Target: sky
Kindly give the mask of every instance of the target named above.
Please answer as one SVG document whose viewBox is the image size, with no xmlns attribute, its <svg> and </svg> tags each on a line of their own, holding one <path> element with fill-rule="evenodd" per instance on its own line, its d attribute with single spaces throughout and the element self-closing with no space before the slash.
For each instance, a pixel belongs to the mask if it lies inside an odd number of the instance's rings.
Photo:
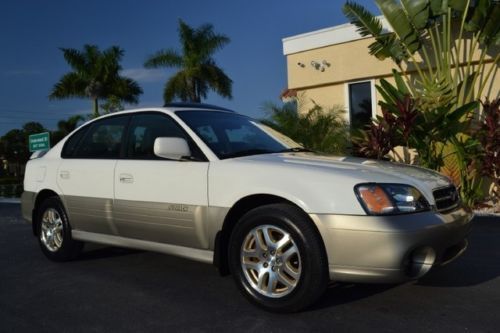
<svg viewBox="0 0 500 333">
<path fill-rule="evenodd" d="M 262 105 L 267 102 L 279 103 L 279 94 L 287 87 L 286 64 L 282 48 L 282 38 L 337 25 L 348 22 L 340 10 L 344 1 L 310 0 L 306 1 L 240 0 L 214 0 L 210 1 L 194 0 L 80 0 L 3 0 L 1 5 L 0 20 L 0 136 L 13 128 L 19 128 L 28 121 L 38 121 L 49 129 L 55 129 L 58 120 L 65 119 L 75 114 L 91 114 L 91 101 L 82 99 L 48 100 L 48 96 L 53 86 L 70 68 L 64 60 L 60 48 L 82 48 L 84 44 L 94 44 L 104 49 L 116 44 L 126 51 L 122 61 L 123 74 L 138 81 L 144 91 L 137 107 L 163 106 L 162 93 L 165 82 L 174 73 L 174 69 L 145 70 L 142 65 L 147 57 L 160 49 L 167 48 L 180 49 L 177 27 L 179 18 L 194 27 L 207 23 L 213 24 L 215 32 L 227 35 L 232 40 L 226 47 L 216 53 L 214 57 L 217 63 L 233 81 L 233 99 L 229 100 L 210 94 L 205 102 L 230 108 L 238 112 L 257 118 L 263 118 Z M 378 13 L 374 1 L 357 0 L 374 13 Z"/>
</svg>

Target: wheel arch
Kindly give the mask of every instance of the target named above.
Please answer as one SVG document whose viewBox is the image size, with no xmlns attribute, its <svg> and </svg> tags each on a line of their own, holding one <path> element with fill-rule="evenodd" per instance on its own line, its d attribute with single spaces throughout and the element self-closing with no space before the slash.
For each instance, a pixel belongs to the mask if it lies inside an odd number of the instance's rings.
<svg viewBox="0 0 500 333">
<path fill-rule="evenodd" d="M 302 207 L 295 203 L 279 195 L 267 194 L 252 194 L 238 200 L 230 209 L 226 215 L 223 222 L 222 227 L 217 233 L 215 237 L 214 252 L 214 257 L 213 262 L 222 276 L 229 275 L 228 256 L 229 239 L 234 228 L 241 217 L 251 210 L 259 207 L 272 204 L 283 203 L 297 208 L 303 213 L 305 218 L 314 226 L 317 233 L 322 240 L 322 245 L 325 255 L 327 254 L 325 246 L 325 240 L 316 223 L 310 217 Z"/>
</svg>

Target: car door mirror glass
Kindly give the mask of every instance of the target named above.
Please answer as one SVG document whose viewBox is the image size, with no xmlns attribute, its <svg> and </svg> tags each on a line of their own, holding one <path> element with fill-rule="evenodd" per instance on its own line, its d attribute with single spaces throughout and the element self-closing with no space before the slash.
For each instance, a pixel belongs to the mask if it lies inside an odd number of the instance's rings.
<svg viewBox="0 0 500 333">
<path fill-rule="evenodd" d="M 169 159 L 176 160 L 180 160 L 184 158 L 189 157 L 191 154 L 189 146 L 187 142 L 184 138 L 174 137 L 157 137 L 154 142 L 154 154 L 159 157 Z"/>
</svg>

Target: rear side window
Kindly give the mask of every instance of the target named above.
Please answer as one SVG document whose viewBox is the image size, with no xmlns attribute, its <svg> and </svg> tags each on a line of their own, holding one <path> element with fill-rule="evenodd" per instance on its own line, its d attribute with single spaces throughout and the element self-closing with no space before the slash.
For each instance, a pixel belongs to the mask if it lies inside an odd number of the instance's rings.
<svg viewBox="0 0 500 333">
<path fill-rule="evenodd" d="M 134 115 L 130 123 L 127 144 L 127 157 L 133 159 L 158 159 L 154 154 L 154 142 L 157 137 L 178 137 L 188 139 L 181 128 L 170 118 L 161 114 L 149 113 Z"/>
<path fill-rule="evenodd" d="M 66 142 L 63 148 L 61 155 L 62 158 L 71 158 L 75 152 L 77 147 L 79 143 L 85 135 L 89 128 L 89 126 L 85 126 L 80 129 L 69 138 Z"/>
<path fill-rule="evenodd" d="M 72 157 L 75 158 L 85 158 L 106 159 L 119 158 L 122 145 L 124 132 L 129 118 L 128 116 L 117 117 L 107 118 L 97 121 L 91 125 L 82 141 L 81 141 Z"/>
</svg>

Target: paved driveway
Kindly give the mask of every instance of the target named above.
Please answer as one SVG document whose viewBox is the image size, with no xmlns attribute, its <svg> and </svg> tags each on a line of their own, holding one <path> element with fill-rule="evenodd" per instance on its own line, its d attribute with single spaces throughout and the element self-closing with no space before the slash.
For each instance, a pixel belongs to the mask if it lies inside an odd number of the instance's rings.
<svg viewBox="0 0 500 333">
<path fill-rule="evenodd" d="M 20 220 L 19 204 L 0 204 L 0 332 L 46 332 L 173 331 L 296 331 L 340 331 L 453 332 L 498 332 L 500 328 L 500 218 L 477 218 L 470 240 L 470 248 L 463 257 L 446 267 L 435 271 L 419 281 L 397 286 L 340 284 L 331 286 L 325 295 L 315 307 L 299 314 L 279 315 L 264 312 L 250 305 L 238 292 L 230 277 L 220 278 L 212 266 L 159 254 L 105 247 L 90 246 L 79 260 L 62 264 L 49 262 L 42 255 L 28 225 Z"/>
</svg>

